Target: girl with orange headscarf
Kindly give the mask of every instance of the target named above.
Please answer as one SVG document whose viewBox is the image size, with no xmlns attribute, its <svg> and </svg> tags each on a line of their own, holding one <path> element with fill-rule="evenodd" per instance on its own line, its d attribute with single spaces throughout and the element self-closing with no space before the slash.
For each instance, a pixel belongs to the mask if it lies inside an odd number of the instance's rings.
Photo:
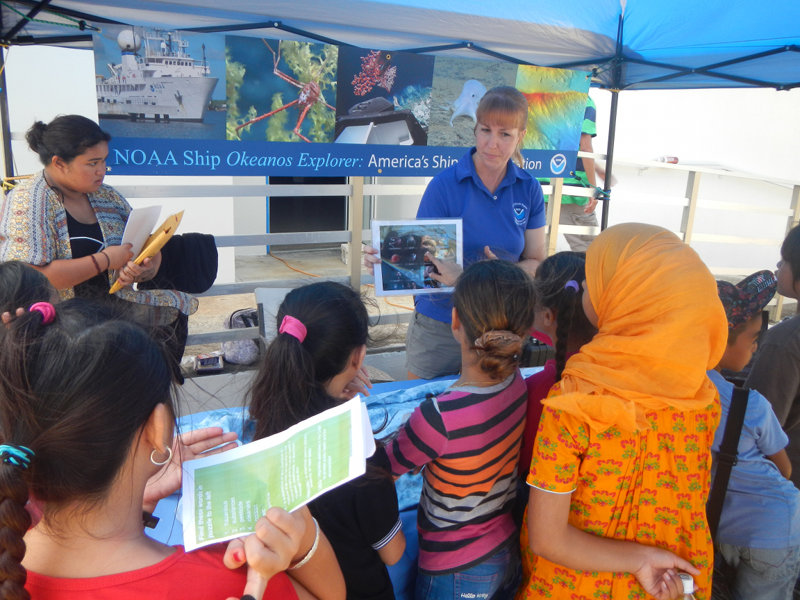
<svg viewBox="0 0 800 600">
<path fill-rule="evenodd" d="M 622 224 L 605 230 L 587 250 L 584 307 L 588 317 L 598 328 L 598 334 L 567 362 L 561 382 L 555 385 L 546 399 L 527 482 L 531 486 L 527 530 L 523 530 L 523 553 L 531 574 L 522 591 L 527 598 L 547 597 L 571 599 L 677 597 L 683 590 L 677 571 L 693 574 L 698 600 L 709 598 L 713 550 L 704 510 L 709 488 L 710 448 L 719 417 L 719 402 L 715 388 L 705 375 L 721 358 L 727 340 L 727 323 L 713 277 L 693 250 L 665 228 L 640 224 Z"/>
</svg>

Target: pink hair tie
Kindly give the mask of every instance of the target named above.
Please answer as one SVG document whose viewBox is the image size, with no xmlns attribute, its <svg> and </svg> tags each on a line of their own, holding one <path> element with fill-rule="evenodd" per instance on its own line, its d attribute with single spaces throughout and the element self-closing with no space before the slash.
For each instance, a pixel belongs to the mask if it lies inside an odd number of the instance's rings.
<svg viewBox="0 0 800 600">
<path fill-rule="evenodd" d="M 282 320 L 279 329 L 279 333 L 287 333 L 297 339 L 301 344 L 305 339 L 307 334 L 307 330 L 304 324 L 296 318 L 289 315 L 285 315 Z"/>
<path fill-rule="evenodd" d="M 54 321 L 56 314 L 54 306 L 48 302 L 39 302 L 32 304 L 29 308 L 29 312 L 36 311 L 42 313 L 42 321 L 44 325 L 48 325 Z"/>
</svg>

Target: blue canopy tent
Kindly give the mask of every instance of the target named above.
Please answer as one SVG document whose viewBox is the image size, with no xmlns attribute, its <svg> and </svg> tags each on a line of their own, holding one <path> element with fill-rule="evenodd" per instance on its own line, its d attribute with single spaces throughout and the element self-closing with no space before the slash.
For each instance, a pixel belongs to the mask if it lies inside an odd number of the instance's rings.
<svg viewBox="0 0 800 600">
<path fill-rule="evenodd" d="M 653 0 L 566 0 L 556 3 L 539 0 L 507 0 L 497 3 L 480 0 L 362 0 L 191 0 L 57 0 L 4 0 L 0 6 L 0 42 L 7 44 L 52 44 L 89 47 L 92 30 L 106 23 L 124 23 L 203 32 L 234 32 L 238 35 L 277 36 L 287 39 L 311 39 L 335 44 L 417 52 L 489 57 L 518 63 L 592 71 L 593 85 L 612 92 L 607 158 L 607 181 L 611 180 L 618 93 L 623 90 L 731 87 L 767 87 L 782 91 L 800 86 L 800 3 L 796 0 L 722 0 L 657 2 Z M 0 98 L 5 141 L 9 139 L 5 92 Z M 11 173 L 11 153 L 6 147 L 7 172 Z M 607 224 L 608 202 L 604 204 L 602 226 Z M 0 87 L 6 89 L 0 73 Z"/>
</svg>

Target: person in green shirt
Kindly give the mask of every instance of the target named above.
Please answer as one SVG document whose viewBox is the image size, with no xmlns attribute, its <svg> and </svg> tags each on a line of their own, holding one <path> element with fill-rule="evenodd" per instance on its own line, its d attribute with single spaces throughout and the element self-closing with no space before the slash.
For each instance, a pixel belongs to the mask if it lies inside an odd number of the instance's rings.
<svg viewBox="0 0 800 600">
<path fill-rule="evenodd" d="M 593 197 L 567 195 L 568 186 L 574 186 L 588 188 L 597 188 L 596 167 L 594 158 L 579 158 L 577 160 L 574 177 L 564 178 L 565 193 L 562 197 L 559 224 L 564 225 L 595 226 L 599 225 L 595 211 L 600 191 L 596 191 Z M 593 153 L 592 138 L 596 136 L 596 105 L 588 95 L 579 145 L 579 151 Z M 563 234 L 567 241 L 572 251 L 585 252 L 595 235 Z M 601 178 L 604 174 L 603 170 L 598 168 Z M 544 184 L 549 181 L 539 180 Z"/>
</svg>

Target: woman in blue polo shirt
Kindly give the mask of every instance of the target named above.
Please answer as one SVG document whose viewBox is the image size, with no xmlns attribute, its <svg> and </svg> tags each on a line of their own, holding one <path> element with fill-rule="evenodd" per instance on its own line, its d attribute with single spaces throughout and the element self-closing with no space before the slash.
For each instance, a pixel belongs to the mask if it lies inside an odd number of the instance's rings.
<svg viewBox="0 0 800 600">
<path fill-rule="evenodd" d="M 485 94 L 476 110 L 477 123 L 475 129 L 476 145 L 457 163 L 435 176 L 424 192 L 416 218 L 461 218 L 463 222 L 463 257 L 465 266 L 486 258 L 498 258 L 517 263 L 532 276 L 537 266 L 545 257 L 545 208 L 541 187 L 537 180 L 517 165 L 523 163 L 520 150 L 526 131 L 528 104 L 524 94 L 512 87 L 495 87 Z M 415 310 L 406 339 L 406 364 L 409 378 L 429 378 L 458 373 L 462 354 L 450 330 L 452 306 L 450 294 L 426 294 L 415 297 Z M 458 264 L 433 260 L 440 273 L 431 275 L 445 285 L 453 285 L 461 270 Z M 379 258 L 368 253 L 364 261 L 369 269 Z"/>
</svg>

